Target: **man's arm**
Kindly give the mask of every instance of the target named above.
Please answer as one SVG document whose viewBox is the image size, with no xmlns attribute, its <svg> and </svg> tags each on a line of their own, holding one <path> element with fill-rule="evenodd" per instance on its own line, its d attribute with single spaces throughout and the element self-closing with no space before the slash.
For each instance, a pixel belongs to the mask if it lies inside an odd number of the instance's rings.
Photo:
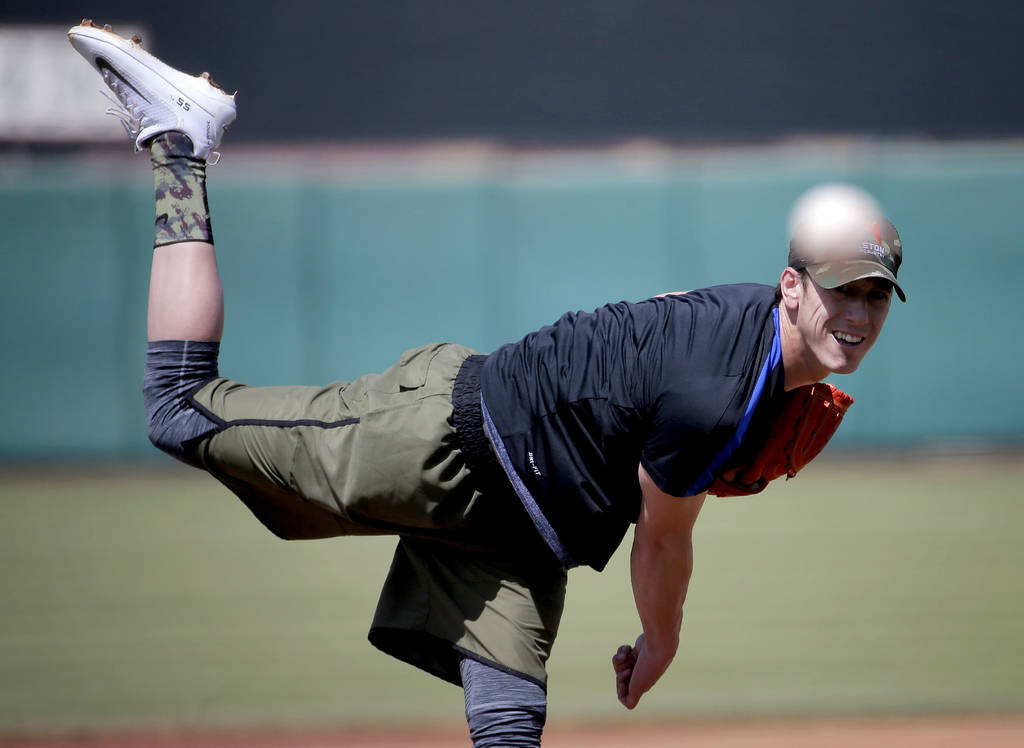
<svg viewBox="0 0 1024 748">
<path fill-rule="evenodd" d="M 618 699 L 629 709 L 634 708 L 642 695 L 652 687 L 666 670 L 674 657 L 678 646 L 683 607 L 693 564 L 692 529 L 704 501 L 705 494 L 686 498 L 674 497 L 660 490 L 641 465 L 638 473 L 642 494 L 642 504 L 635 531 L 631 559 L 631 573 L 633 592 L 643 631 L 633 647 L 621 645 L 612 661 L 616 675 Z"/>
</svg>

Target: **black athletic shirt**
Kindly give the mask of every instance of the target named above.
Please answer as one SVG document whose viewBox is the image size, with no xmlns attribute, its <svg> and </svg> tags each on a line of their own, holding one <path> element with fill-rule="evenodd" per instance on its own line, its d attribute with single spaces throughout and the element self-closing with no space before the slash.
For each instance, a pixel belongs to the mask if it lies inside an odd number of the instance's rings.
<svg viewBox="0 0 1024 748">
<path fill-rule="evenodd" d="M 676 496 L 696 495 L 707 489 L 730 456 L 735 455 L 752 420 L 761 420 L 782 399 L 783 375 L 772 286 L 737 283 L 640 301 L 609 304 L 591 313 L 568 313 L 556 322 L 494 352 L 485 361 L 480 380 L 486 427 L 506 472 L 549 545 L 567 566 L 587 564 L 601 571 L 638 515 L 641 497 L 636 468 L 641 463 L 661 490 Z"/>
</svg>

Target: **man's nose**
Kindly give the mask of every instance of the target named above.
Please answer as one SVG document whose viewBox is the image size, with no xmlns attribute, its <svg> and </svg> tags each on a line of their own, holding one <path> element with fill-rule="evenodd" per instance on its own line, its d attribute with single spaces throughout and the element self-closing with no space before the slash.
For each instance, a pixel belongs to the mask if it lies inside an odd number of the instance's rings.
<svg viewBox="0 0 1024 748">
<path fill-rule="evenodd" d="M 858 296 L 848 300 L 844 312 L 844 317 L 848 322 L 859 326 L 866 325 L 869 319 L 868 308 L 868 303 L 866 297 Z"/>
</svg>

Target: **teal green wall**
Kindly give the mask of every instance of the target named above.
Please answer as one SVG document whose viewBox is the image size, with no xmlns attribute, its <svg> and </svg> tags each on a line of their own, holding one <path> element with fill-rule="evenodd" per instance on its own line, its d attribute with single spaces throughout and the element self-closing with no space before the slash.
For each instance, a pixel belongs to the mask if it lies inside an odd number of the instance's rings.
<svg viewBox="0 0 1024 748">
<path fill-rule="evenodd" d="M 211 169 L 210 201 L 228 306 L 221 373 L 256 384 L 313 383 L 349 378 L 388 366 L 404 348 L 443 338 L 488 351 L 571 310 L 709 284 L 742 281 L 775 282 L 786 255 L 785 218 L 791 203 L 804 189 L 820 181 L 840 179 L 866 186 L 881 200 L 904 238 L 907 305 L 894 304 L 885 332 L 859 373 L 833 380 L 858 398 L 836 440 L 858 447 L 1024 441 L 1024 400 L 1017 386 L 1022 318 L 1017 287 L 1024 275 L 1024 145 L 1016 144 L 858 144 L 676 152 L 647 157 L 617 153 L 512 157 L 497 152 L 454 164 L 437 157 L 436 169 L 393 160 L 378 168 L 327 159 L 313 169 L 290 167 L 285 157 L 266 164 L 256 152 L 226 153 L 224 163 Z M 139 393 L 145 343 L 144 319 L 152 218 L 151 187 L 144 157 L 105 158 L 0 159 L 0 211 L 3 277 L 0 323 L 3 364 L 0 374 L 0 458 L 149 454 Z"/>
</svg>

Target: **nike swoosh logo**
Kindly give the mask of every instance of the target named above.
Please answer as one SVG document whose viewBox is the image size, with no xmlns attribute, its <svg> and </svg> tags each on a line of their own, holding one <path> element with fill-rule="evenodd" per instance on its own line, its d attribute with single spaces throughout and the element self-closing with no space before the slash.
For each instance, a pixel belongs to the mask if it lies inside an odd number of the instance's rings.
<svg viewBox="0 0 1024 748">
<path fill-rule="evenodd" d="M 157 216 L 155 222 L 156 226 L 158 227 L 162 225 L 167 223 L 169 219 L 168 213 L 164 213 Z"/>
<path fill-rule="evenodd" d="M 96 60 L 97 67 L 101 69 L 101 71 L 105 69 L 110 71 L 112 75 L 116 77 L 126 86 L 134 91 L 144 100 L 148 103 L 151 103 L 147 97 L 120 74 L 109 64 L 107 60 L 101 57 L 97 57 Z"/>
</svg>

